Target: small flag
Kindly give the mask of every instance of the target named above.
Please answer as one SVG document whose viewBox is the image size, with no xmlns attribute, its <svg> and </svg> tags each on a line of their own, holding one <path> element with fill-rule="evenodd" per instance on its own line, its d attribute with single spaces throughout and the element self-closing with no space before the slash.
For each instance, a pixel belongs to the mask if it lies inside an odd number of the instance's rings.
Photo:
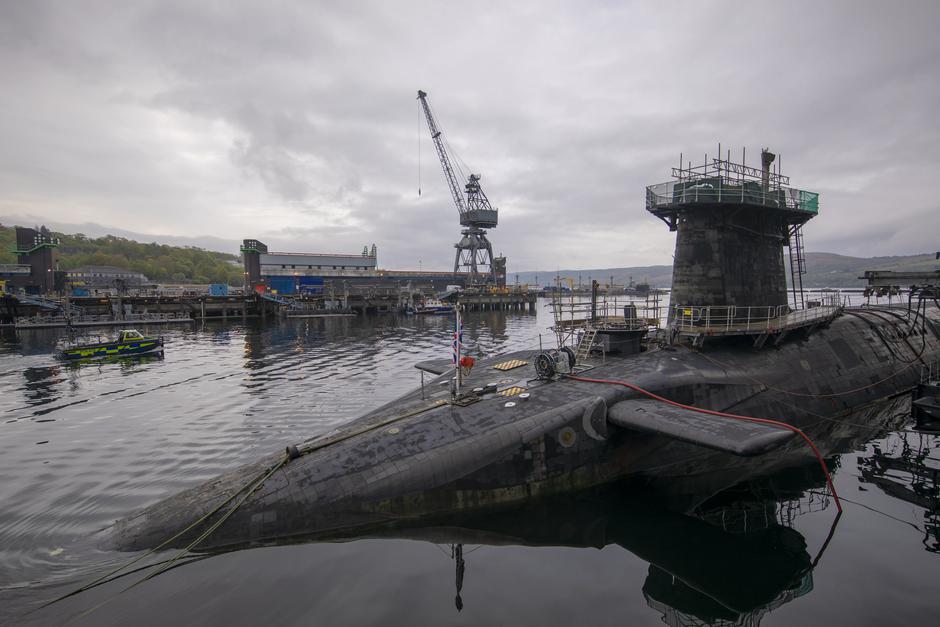
<svg viewBox="0 0 940 627">
<path fill-rule="evenodd" d="M 452 360 L 455 365 L 457 364 L 459 349 L 462 349 L 463 332 L 462 323 L 461 323 L 458 330 L 456 327 L 452 337 L 452 347 L 453 355 Z"/>
</svg>

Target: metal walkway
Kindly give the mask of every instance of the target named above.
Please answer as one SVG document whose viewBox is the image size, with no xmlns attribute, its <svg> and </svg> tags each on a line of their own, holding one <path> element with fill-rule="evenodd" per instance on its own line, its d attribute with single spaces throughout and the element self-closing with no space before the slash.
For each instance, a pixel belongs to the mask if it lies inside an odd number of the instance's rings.
<svg viewBox="0 0 940 627">
<path fill-rule="evenodd" d="M 30 295 L 21 295 L 17 297 L 18 301 L 24 304 L 37 306 L 44 309 L 53 310 L 58 310 L 62 309 L 62 305 L 56 301 L 38 296 Z"/>
<path fill-rule="evenodd" d="M 81 315 L 84 313 L 82 308 L 69 302 L 64 303 L 60 301 L 50 299 L 35 295 L 19 295 L 17 298 L 19 302 L 23 304 L 36 306 L 51 311 L 58 311 L 75 316 Z"/>
<path fill-rule="evenodd" d="M 259 293 L 260 297 L 266 300 L 280 304 L 288 307 L 292 309 L 297 309 L 300 305 L 293 300 L 278 295 L 267 293 Z"/>
<path fill-rule="evenodd" d="M 690 307 L 678 306 L 674 308 L 674 317 L 671 327 L 676 338 L 693 338 L 693 345 L 701 345 L 705 337 L 738 336 L 758 336 L 754 346 L 761 346 L 769 336 L 777 336 L 778 343 L 786 333 L 795 329 L 826 323 L 834 318 L 841 312 L 842 306 L 832 299 L 824 305 L 805 309 L 790 311 L 789 306 L 767 307 Z"/>
<path fill-rule="evenodd" d="M 188 314 L 178 313 L 147 313 L 145 314 L 126 314 L 121 319 L 111 315 L 92 315 L 69 317 L 61 315 L 25 317 L 15 320 L 14 328 L 18 330 L 52 328 L 124 326 L 154 324 L 193 323 L 194 321 Z"/>
</svg>

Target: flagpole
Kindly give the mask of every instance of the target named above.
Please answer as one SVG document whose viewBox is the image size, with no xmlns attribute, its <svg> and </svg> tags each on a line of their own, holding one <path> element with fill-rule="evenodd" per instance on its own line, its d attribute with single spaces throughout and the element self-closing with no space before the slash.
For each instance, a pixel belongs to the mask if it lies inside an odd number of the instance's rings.
<svg viewBox="0 0 940 627">
<path fill-rule="evenodd" d="M 455 336 L 455 357 L 456 379 L 456 396 L 460 396 L 461 391 L 462 375 L 460 363 L 461 357 L 461 327 L 460 302 L 455 302 L 455 317 L 456 321 Z"/>
</svg>

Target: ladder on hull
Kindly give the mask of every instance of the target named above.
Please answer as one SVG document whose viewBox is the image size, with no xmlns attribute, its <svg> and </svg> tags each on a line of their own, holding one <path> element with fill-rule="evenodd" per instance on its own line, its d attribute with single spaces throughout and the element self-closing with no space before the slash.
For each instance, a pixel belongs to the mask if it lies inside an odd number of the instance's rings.
<svg viewBox="0 0 940 627">
<path fill-rule="evenodd" d="M 584 330 L 579 342 L 575 357 L 575 363 L 583 363 L 585 359 L 589 356 L 591 349 L 593 348 L 597 333 L 597 329 L 594 327 L 589 325 L 584 327 Z"/>
<path fill-rule="evenodd" d="M 803 240 L 801 229 L 801 225 L 797 224 L 792 227 L 789 233 L 789 242 L 788 240 L 791 277 L 791 288 L 794 306 L 800 309 L 805 308 L 804 292 L 802 278 L 806 271 L 806 265 L 804 253 Z"/>
</svg>

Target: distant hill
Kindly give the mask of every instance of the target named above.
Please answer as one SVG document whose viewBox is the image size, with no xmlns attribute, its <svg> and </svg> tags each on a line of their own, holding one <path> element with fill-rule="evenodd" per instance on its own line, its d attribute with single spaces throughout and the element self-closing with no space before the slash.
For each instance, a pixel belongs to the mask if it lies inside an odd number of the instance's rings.
<svg viewBox="0 0 940 627">
<path fill-rule="evenodd" d="M 153 243 L 141 243 L 128 239 L 111 235 L 93 238 L 80 234 L 54 233 L 60 240 L 60 269 L 68 270 L 87 265 L 114 266 L 140 272 L 155 282 L 194 283 L 226 283 L 240 286 L 243 282 L 243 272 L 237 255 L 210 251 L 195 247 L 172 246 Z M 15 243 L 15 232 L 13 227 L 0 225 L 0 263 L 16 263 L 16 257 L 11 251 Z"/>
<path fill-rule="evenodd" d="M 618 285 L 628 284 L 631 279 L 636 283 L 648 283 L 653 286 L 660 287 L 668 287 L 671 283 L 672 265 L 655 265 L 632 267 L 574 270 L 511 272 L 507 272 L 507 283 L 514 284 L 517 276 L 519 283 L 546 285 L 551 285 L 556 275 L 566 278 L 571 278 L 576 288 L 579 283 L 585 287 L 590 285 L 592 278 L 602 284 L 609 283 L 613 275 L 613 282 Z"/>
<path fill-rule="evenodd" d="M 804 278 L 804 287 L 851 287 L 864 285 L 865 281 L 857 279 L 867 270 L 916 271 L 936 270 L 940 265 L 934 253 L 905 256 L 894 256 L 863 258 L 852 257 L 829 253 L 807 253 L 807 273 Z"/>
<path fill-rule="evenodd" d="M 857 279 L 867 270 L 916 271 L 936 270 L 940 265 L 934 253 L 903 256 L 860 258 L 822 252 L 807 252 L 806 257 L 807 273 L 804 277 L 804 287 L 856 287 L 864 285 L 864 280 Z M 615 285 L 628 284 L 631 279 L 636 283 L 646 282 L 655 287 L 670 287 L 672 267 L 668 265 L 649 266 L 550 271 L 530 271 L 515 273 L 510 272 L 507 278 L 510 283 L 514 283 L 517 275 L 519 283 L 535 284 L 537 275 L 539 285 L 549 285 L 557 274 L 564 278 L 571 278 L 577 286 L 580 277 L 582 285 L 588 286 L 592 278 L 603 284 L 609 283 L 612 275 Z"/>
</svg>

